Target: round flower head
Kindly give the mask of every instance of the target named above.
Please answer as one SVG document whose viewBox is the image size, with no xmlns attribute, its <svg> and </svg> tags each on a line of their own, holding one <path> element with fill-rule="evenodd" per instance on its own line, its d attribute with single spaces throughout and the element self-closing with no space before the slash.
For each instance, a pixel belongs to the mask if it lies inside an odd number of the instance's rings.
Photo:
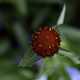
<svg viewBox="0 0 80 80">
<path fill-rule="evenodd" d="M 57 31 L 53 28 L 46 26 L 47 27 L 40 28 L 37 32 L 33 33 L 32 38 L 32 47 L 33 51 L 42 57 L 44 57 L 53 56 L 56 52 L 57 54 L 60 44 L 60 37 Z"/>
</svg>

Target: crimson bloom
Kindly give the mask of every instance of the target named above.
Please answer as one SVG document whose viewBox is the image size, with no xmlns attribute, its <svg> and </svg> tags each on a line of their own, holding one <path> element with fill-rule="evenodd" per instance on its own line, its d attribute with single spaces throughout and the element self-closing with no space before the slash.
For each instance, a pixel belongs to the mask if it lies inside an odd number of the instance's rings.
<svg viewBox="0 0 80 80">
<path fill-rule="evenodd" d="M 58 52 L 60 44 L 60 37 L 58 32 L 53 28 L 46 26 L 44 27 L 39 29 L 37 32 L 33 33 L 32 38 L 32 47 L 33 51 L 42 57 L 46 57 L 51 56 Z"/>
</svg>

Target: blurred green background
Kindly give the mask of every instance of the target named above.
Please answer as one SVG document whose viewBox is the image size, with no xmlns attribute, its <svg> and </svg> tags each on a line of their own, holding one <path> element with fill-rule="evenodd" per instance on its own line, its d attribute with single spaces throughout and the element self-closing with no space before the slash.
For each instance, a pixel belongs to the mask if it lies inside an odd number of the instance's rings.
<svg viewBox="0 0 80 80">
<path fill-rule="evenodd" d="M 0 0 L 0 80 L 80 80 L 80 71 L 79 73 L 80 67 L 80 1 L 78 0 Z M 53 26 L 57 24 L 58 19 L 60 15 L 64 4 L 65 4 L 66 8 L 66 11 L 64 17 L 64 23 L 60 25 L 57 26 L 57 29 L 60 34 L 61 40 L 61 44 L 60 46 L 61 48 L 57 54 L 51 57 L 46 58 L 42 58 L 34 53 L 32 50 L 31 45 L 31 36 L 33 32 L 37 30 L 40 26 Z"/>
</svg>

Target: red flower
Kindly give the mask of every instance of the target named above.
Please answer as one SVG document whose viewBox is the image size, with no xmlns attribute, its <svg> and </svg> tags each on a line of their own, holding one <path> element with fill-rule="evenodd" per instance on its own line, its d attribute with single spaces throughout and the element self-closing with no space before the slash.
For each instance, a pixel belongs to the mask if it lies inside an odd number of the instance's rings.
<svg viewBox="0 0 80 80">
<path fill-rule="evenodd" d="M 58 32 L 54 30 L 56 29 L 53 28 L 45 27 L 44 28 L 40 28 L 39 31 L 38 31 L 34 33 L 33 32 L 32 39 L 32 48 L 34 52 L 43 57 L 51 56 L 55 54 L 58 50 L 60 45 L 60 38 Z"/>
</svg>

